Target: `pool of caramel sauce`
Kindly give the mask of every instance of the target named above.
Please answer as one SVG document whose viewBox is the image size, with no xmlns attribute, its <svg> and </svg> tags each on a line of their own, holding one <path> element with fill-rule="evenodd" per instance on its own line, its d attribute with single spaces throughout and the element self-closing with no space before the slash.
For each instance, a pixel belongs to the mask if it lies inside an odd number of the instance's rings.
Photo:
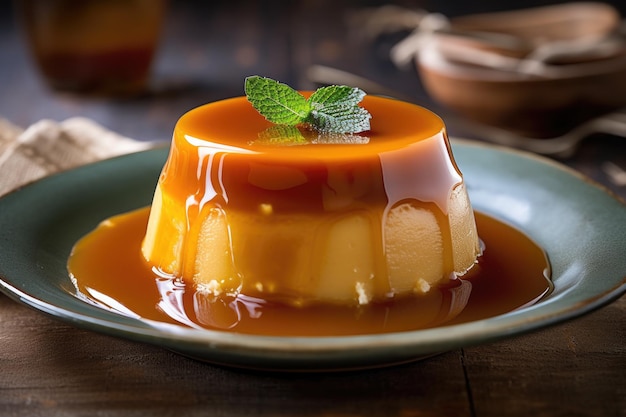
<svg viewBox="0 0 626 417">
<path fill-rule="evenodd" d="M 484 214 L 475 213 L 479 235 L 484 244 L 484 253 L 469 273 L 445 286 L 432 290 L 425 295 L 410 296 L 362 306 L 313 305 L 305 307 L 295 307 L 241 294 L 237 296 L 221 295 L 217 297 L 197 292 L 193 286 L 178 279 L 153 270 L 143 259 L 140 250 L 146 227 L 149 211 L 148 207 L 106 220 L 76 244 L 68 261 L 68 269 L 77 289 L 77 295 L 104 308 L 134 317 L 195 328 L 201 328 L 252 334 L 280 336 L 321 336 L 375 334 L 423 329 L 473 321 L 503 314 L 537 302 L 551 292 L 550 269 L 548 260 L 543 250 L 519 230 Z"/>
</svg>

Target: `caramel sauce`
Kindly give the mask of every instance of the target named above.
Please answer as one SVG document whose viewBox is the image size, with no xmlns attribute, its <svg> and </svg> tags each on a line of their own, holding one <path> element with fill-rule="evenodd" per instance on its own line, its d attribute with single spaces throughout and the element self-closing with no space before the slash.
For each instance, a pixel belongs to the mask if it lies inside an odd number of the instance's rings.
<svg viewBox="0 0 626 417">
<path fill-rule="evenodd" d="M 337 194 L 345 195 L 345 191 L 352 191 L 354 200 L 364 205 L 393 204 L 404 199 L 435 203 L 443 212 L 447 211 L 447 198 L 451 189 L 462 180 L 459 169 L 452 160 L 443 122 L 438 116 L 424 108 L 399 101 L 367 96 L 362 103 L 372 115 L 371 130 L 362 134 L 363 143 L 321 143 L 298 146 L 274 146 L 258 142 L 259 134 L 274 126 L 256 111 L 243 96 L 216 102 L 193 109 L 180 118 L 174 130 L 171 152 L 161 175 L 160 184 L 167 194 L 178 200 L 187 201 L 199 212 L 204 204 L 211 203 L 246 211 L 255 210 L 257 205 L 269 201 L 280 201 L 279 211 L 288 212 L 307 210 L 318 213 L 329 209 L 321 191 L 333 184 L 345 186 L 347 190 L 330 189 Z"/>
<path fill-rule="evenodd" d="M 223 295 L 215 296 L 197 291 L 192 284 L 160 272 L 150 266 L 143 258 L 140 250 L 150 210 L 145 208 L 108 219 L 77 243 L 68 261 L 68 268 L 79 297 L 121 314 L 153 321 L 203 329 L 210 329 L 251 334 L 281 336 L 318 336 L 372 334 L 423 329 L 478 320 L 503 314 L 537 302 L 551 290 L 548 261 L 542 249 L 520 231 L 484 214 L 475 213 L 478 230 L 484 245 L 484 251 L 477 264 L 464 276 L 425 294 L 398 297 L 389 301 L 358 306 L 323 304 L 295 307 L 245 295 L 233 296 Z"/>
</svg>

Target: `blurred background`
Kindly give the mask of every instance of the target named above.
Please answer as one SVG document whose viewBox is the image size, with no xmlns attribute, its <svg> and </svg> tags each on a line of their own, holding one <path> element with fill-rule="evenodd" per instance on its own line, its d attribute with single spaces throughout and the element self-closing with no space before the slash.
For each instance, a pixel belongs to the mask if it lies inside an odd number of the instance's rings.
<svg viewBox="0 0 626 417">
<path fill-rule="evenodd" d="M 613 0 L 605 3 L 571 3 L 541 0 L 468 2 L 437 0 L 358 1 L 354 0 L 252 1 L 248 0 L 208 1 L 125 0 L 93 1 L 107 7 L 89 11 L 89 1 L 65 0 L 0 0 L 0 116 L 23 128 L 43 118 L 59 120 L 83 115 L 114 131 L 139 140 L 168 140 L 178 117 L 187 110 L 207 102 L 243 94 L 243 79 L 254 74 L 275 78 L 300 89 L 311 89 L 323 84 L 350 83 L 373 93 L 390 95 L 424 105 L 444 117 L 452 136 L 470 137 L 520 146 L 517 136 L 543 138 L 563 135 L 583 122 L 626 105 L 626 53 L 622 20 L 626 12 L 626 2 Z M 602 139 L 610 142 L 610 154 L 625 154 L 619 131 L 626 131 L 625 122 L 603 124 L 616 131 Z M 553 9 L 467 19 L 471 15 L 534 8 L 553 5 Z M 574 150 L 545 149 L 542 143 L 534 151 L 567 160 Z M 114 48 L 124 45 L 112 55 L 96 56 L 99 49 Z M 93 35 L 99 24 L 106 28 L 105 35 Z M 65 54 L 55 56 L 55 43 Z M 585 152 L 605 152 L 592 147 Z M 615 163 L 626 165 L 623 156 Z M 82 26 L 72 22 L 83 18 Z"/>
</svg>

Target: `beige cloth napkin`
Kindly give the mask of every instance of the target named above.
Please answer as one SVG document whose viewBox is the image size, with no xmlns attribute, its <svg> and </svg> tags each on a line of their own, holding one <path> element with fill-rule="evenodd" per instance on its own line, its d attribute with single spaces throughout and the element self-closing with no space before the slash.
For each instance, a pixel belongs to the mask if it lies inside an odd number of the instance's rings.
<svg viewBox="0 0 626 417">
<path fill-rule="evenodd" d="M 0 118 L 0 196 L 20 186 L 51 174 L 89 163 L 119 155 L 143 150 L 153 147 L 152 143 L 136 141 L 113 132 L 87 118 L 73 118 L 60 122 L 49 120 L 42 120 L 24 129 L 17 126 L 5 119 Z"/>
</svg>

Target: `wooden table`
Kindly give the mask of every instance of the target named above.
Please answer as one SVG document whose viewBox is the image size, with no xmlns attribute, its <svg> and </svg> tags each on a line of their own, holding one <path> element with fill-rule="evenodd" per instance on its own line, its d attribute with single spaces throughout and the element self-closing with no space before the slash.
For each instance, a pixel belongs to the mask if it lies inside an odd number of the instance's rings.
<svg viewBox="0 0 626 417">
<path fill-rule="evenodd" d="M 487 345 L 448 352 L 422 361 L 385 369 L 332 374 L 281 374 L 241 371 L 201 363 L 155 347 L 88 332 L 54 320 L 0 295 L 0 416 L 151 415 L 378 416 L 626 416 L 626 298 L 576 320 L 522 336 Z M 167 20 L 150 92 L 135 98 L 88 97 L 50 91 L 37 75 L 7 1 L 0 4 L 0 115 L 23 127 L 43 118 L 60 120 L 77 115 L 89 117 L 113 130 L 141 140 L 168 140 L 178 117 L 186 110 L 206 102 L 241 94 L 244 76 L 257 73 L 279 79 L 299 88 L 315 87 L 304 75 L 311 64 L 325 64 L 363 75 L 412 98 L 446 117 L 447 112 L 428 98 L 413 71 L 400 71 L 387 60 L 389 46 L 398 39 L 389 36 L 370 44 L 346 34 L 344 16 L 352 8 L 330 13 L 336 2 L 246 2 L 235 0 L 229 2 L 175 3 Z M 613 137 L 595 137 L 585 142 L 575 156 L 561 161 L 600 182 L 625 199 L 626 187 L 612 183 L 600 164 L 607 160 L 626 168 L 626 140 Z M 423 7 L 451 15 L 474 11 L 471 6 L 422 2 Z M 460 127 L 448 123 L 451 135 L 465 135 Z M 477 7 L 488 10 L 488 1 Z"/>
</svg>

